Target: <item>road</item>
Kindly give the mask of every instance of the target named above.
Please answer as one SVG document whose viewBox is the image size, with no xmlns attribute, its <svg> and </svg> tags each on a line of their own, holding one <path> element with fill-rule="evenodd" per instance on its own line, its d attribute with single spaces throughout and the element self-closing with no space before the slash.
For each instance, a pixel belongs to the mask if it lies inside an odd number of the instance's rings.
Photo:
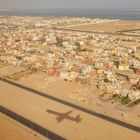
<svg viewBox="0 0 140 140">
<path fill-rule="evenodd" d="M 78 140 L 76 139 L 85 140 L 97 139 L 100 140 L 117 140 L 119 139 L 124 140 L 128 139 L 126 140 L 132 139 L 139 140 L 140 136 L 140 129 L 138 126 L 136 127 L 130 125 L 129 125 L 128 129 L 127 127 L 109 120 L 99 116 L 103 116 L 101 115 L 95 115 L 99 113 L 94 112 L 94 114 L 89 113 L 83 110 L 78 109 L 74 106 L 70 106 L 69 104 L 65 104 L 65 102 L 61 103 L 59 99 L 58 100 L 54 100 L 54 98 L 48 98 L 34 93 L 33 91 L 25 89 L 22 87 L 18 87 L 15 85 L 0 80 L 0 85 L 1 89 L 0 96 L 0 104 L 5 107 L 24 117 L 29 119 L 41 126 L 48 129 L 53 132 L 67 139 Z M 57 112 L 61 114 L 69 111 L 73 110 L 70 116 L 74 118 L 78 115 L 83 119 L 78 123 L 74 121 L 68 119 L 64 119 L 62 122 L 58 123 L 56 119 L 57 116 L 48 113 L 47 110 L 52 110 Z M 104 117 L 108 118 L 107 116 Z"/>
<path fill-rule="evenodd" d="M 41 140 L 41 138 L 37 136 L 34 135 L 34 132 L 28 131 L 24 128 L 19 125 L 13 121 L 9 120 L 10 119 L 4 116 L 5 115 L 0 114 L 0 139 L 3 140 L 16 140 L 16 139 L 20 140 L 18 139 L 23 140 Z"/>
<path fill-rule="evenodd" d="M 53 28 L 51 29 L 65 31 L 78 32 L 89 33 L 98 34 L 107 35 L 120 36 L 133 37 L 140 37 L 139 35 L 134 35 L 124 34 L 120 32 L 119 33 L 115 32 L 117 33 L 113 33 L 109 32 L 111 33 L 105 32 L 99 32 L 95 31 L 83 30 L 74 29 L 64 28 L 58 27 L 60 28 L 55 27 L 57 28 Z"/>
</svg>

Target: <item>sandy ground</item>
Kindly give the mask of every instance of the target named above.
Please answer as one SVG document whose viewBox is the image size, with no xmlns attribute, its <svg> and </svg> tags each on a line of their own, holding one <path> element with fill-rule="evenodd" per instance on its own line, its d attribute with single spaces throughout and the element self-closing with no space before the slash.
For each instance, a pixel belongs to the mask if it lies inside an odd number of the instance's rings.
<svg viewBox="0 0 140 140">
<path fill-rule="evenodd" d="M 10 75 L 24 71 L 25 71 L 25 68 L 20 67 L 16 67 L 16 68 L 15 70 L 15 66 L 11 65 L 5 66 L 7 64 L 4 65 L 3 63 L 4 66 L 0 68 L 0 76 L 5 76 Z"/>
<path fill-rule="evenodd" d="M 46 128 L 66 138 L 67 139 L 78 140 L 76 139 L 85 140 L 97 139 L 100 140 L 119 140 L 117 139 L 126 140 L 130 140 L 132 139 L 139 140 L 140 136 L 140 133 L 131 130 L 102 119 L 92 116 L 88 114 L 62 104 L 45 98 L 40 96 L 10 85 L 1 81 L 0 82 L 1 91 L 0 94 L 0 99 L 1 105 L 2 105 L 19 114 L 29 119 Z M 82 118 L 81 122 L 77 123 L 74 121 L 68 119 L 64 119 L 62 122 L 58 123 L 56 119 L 57 115 L 49 114 L 46 110 L 51 110 L 55 111 L 59 113 L 64 113 L 73 110 L 70 116 L 74 118 L 78 115 Z"/>
<path fill-rule="evenodd" d="M 43 93 L 48 94 L 52 96 L 60 98 L 64 100 L 75 103 L 87 108 L 95 110 L 102 113 L 102 112 L 106 112 L 106 114 L 116 118 L 122 119 L 127 122 L 140 125 L 139 117 L 138 117 L 140 114 L 139 106 L 136 106 L 132 108 L 128 108 L 119 104 L 116 103 L 112 104 L 112 102 L 106 101 L 106 102 L 99 99 L 99 94 L 97 90 L 96 92 L 96 87 L 94 86 L 93 85 L 96 85 L 94 80 L 93 80 L 92 86 L 82 85 L 80 83 L 72 82 L 65 81 L 60 79 L 56 77 L 50 77 L 45 74 L 46 73 L 41 72 L 37 72 L 29 75 L 18 80 L 18 82 L 24 85 L 43 92 Z M 122 114 L 126 114 L 124 115 L 128 117 L 122 117 Z"/>
<path fill-rule="evenodd" d="M 4 69 L 8 72 L 6 76 L 11 76 L 14 80 L 16 76 L 16 78 L 19 83 L 26 86 L 31 88 L 36 89 L 52 96 L 57 97 L 82 106 L 98 112 L 104 112 L 108 115 L 133 124 L 140 125 L 139 117 L 137 116 L 140 116 L 140 112 L 139 108 L 140 106 L 136 106 L 132 108 L 128 108 L 119 104 L 110 102 L 108 101 L 103 101 L 99 99 L 99 91 L 96 91 L 96 89 L 95 84 L 96 86 L 95 80 L 93 80 L 92 86 L 82 85 L 79 83 L 75 82 L 71 82 L 65 81 L 59 78 L 60 77 L 48 76 L 46 73 L 42 72 L 36 72 L 30 73 L 30 72 L 26 74 L 26 71 L 22 73 L 18 72 L 18 71 L 22 69 L 22 68 L 12 66 L 13 71 L 12 69 L 11 71 L 11 66 L 6 66 L 0 69 L 0 73 L 2 73 L 3 69 Z M 14 74 L 13 73 L 17 71 L 17 72 L 18 73 Z M 126 114 L 124 115 L 122 117 L 122 114 Z"/>
<path fill-rule="evenodd" d="M 140 21 L 116 21 L 118 22 L 114 21 L 116 22 L 104 23 L 103 23 L 92 25 L 85 25 L 81 26 L 77 27 L 79 26 L 73 27 L 66 27 L 69 29 L 86 30 L 95 31 L 103 32 L 101 31 L 108 32 L 114 32 L 126 30 L 136 29 L 140 29 Z"/>
<path fill-rule="evenodd" d="M 0 68 L 2 68 L 8 66 L 10 64 L 5 64 L 2 62 L 0 62 Z"/>
<path fill-rule="evenodd" d="M 17 81 L 22 84 L 30 87 L 35 88 L 41 91 L 47 92 L 47 93 L 57 97 L 65 98 L 66 97 L 72 93 L 79 92 L 81 92 L 87 89 L 87 86 L 85 85 L 81 85 L 80 83 L 72 82 L 67 82 L 63 80 L 58 77 L 53 76 L 49 76 L 43 72 L 38 72 L 31 74 L 21 78 Z"/>
<path fill-rule="evenodd" d="M 41 138 L 38 138 L 40 137 L 34 135 L 30 130 L 30 132 L 28 131 L 24 128 L 19 125 L 13 121 L 12 121 L 6 117 L 4 115 L 0 114 L 0 139 L 3 140 L 41 140 Z"/>
</svg>

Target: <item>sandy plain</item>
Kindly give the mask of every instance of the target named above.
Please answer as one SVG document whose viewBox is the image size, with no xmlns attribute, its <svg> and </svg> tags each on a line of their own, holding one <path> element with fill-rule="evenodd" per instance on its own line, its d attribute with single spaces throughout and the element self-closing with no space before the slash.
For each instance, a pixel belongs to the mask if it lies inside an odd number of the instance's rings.
<svg viewBox="0 0 140 140">
<path fill-rule="evenodd" d="M 19 114 L 27 118 L 56 133 L 62 136 L 67 139 L 75 140 L 79 139 L 84 140 L 98 139 L 99 140 L 106 140 L 106 139 L 110 140 L 114 139 L 115 140 L 121 139 L 122 140 L 126 140 L 132 139 L 139 140 L 140 135 L 139 133 L 126 128 L 119 125 L 114 125 L 114 123 L 109 122 L 94 116 L 92 116 L 86 113 L 81 111 L 65 105 L 52 100 L 50 100 L 34 94 L 28 91 L 22 90 L 24 89 L 17 88 L 1 81 L 0 80 L 1 90 L 4 92 L 0 94 L 0 101 L 2 105 Z M 64 113 L 72 110 L 71 117 L 75 117 L 76 115 L 80 115 L 81 121 L 77 123 L 68 119 L 64 119 L 62 122 L 58 123 L 55 115 L 47 113 L 47 110 L 51 110 L 55 111 L 59 113 Z M 80 135 L 83 134 L 85 135 Z"/>
<path fill-rule="evenodd" d="M 3 140 L 41 140 L 41 138 L 37 136 L 35 136 L 33 132 L 29 131 L 27 131 L 27 128 L 23 128 L 22 126 L 17 123 L 16 123 L 10 119 L 5 116 L 1 114 L 0 115 L 0 139 Z"/>
<path fill-rule="evenodd" d="M 75 26 L 71 27 L 67 27 L 67 29 L 83 30 L 86 30 L 84 31 L 88 30 L 92 31 L 105 32 L 116 32 L 120 31 L 131 30 L 140 29 L 140 21 L 125 21 L 121 20 L 121 21 L 110 22 L 106 23 L 101 23 L 93 25 L 84 25 L 73 27 Z"/>
</svg>

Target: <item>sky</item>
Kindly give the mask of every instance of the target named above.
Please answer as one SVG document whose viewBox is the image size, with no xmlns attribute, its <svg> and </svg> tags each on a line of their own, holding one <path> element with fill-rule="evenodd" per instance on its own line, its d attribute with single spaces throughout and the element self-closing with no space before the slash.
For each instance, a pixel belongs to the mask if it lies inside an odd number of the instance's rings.
<svg viewBox="0 0 140 140">
<path fill-rule="evenodd" d="M 140 8 L 140 0 L 0 0 L 0 9 L 46 9 L 63 8 Z"/>
</svg>

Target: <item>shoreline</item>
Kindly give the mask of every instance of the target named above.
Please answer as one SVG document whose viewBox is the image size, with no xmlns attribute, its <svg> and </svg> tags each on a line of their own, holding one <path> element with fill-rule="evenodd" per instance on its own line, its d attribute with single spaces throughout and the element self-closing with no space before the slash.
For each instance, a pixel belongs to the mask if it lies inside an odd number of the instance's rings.
<svg viewBox="0 0 140 140">
<path fill-rule="evenodd" d="M 27 17 L 25 16 L 36 17 L 50 17 L 54 18 L 63 17 L 67 17 L 73 18 L 71 17 L 88 18 L 92 18 L 107 19 L 111 19 L 128 20 L 134 21 L 132 20 L 140 20 L 140 11 L 138 10 L 120 9 L 59 9 L 37 10 L 26 10 L 20 9 L 22 10 L 16 9 L 18 10 L 14 9 L 16 10 L 0 10 L 0 15 L 3 16 L 22 16 Z"/>
</svg>

